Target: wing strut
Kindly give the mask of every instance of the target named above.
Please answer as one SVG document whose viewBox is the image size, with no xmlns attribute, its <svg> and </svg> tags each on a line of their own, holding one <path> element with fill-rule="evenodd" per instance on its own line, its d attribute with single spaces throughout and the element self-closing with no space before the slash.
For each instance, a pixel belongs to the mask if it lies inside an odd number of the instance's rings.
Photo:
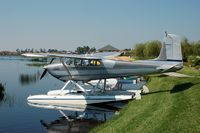
<svg viewBox="0 0 200 133">
<path fill-rule="evenodd" d="M 60 60 L 60 61 L 63 65 L 67 72 L 70 77 L 71 80 L 72 78 L 72 76 L 68 68 L 62 59 L 61 57 Z"/>
<path fill-rule="evenodd" d="M 106 84 L 106 79 L 104 79 L 104 88 L 103 88 L 105 92 Z"/>
</svg>

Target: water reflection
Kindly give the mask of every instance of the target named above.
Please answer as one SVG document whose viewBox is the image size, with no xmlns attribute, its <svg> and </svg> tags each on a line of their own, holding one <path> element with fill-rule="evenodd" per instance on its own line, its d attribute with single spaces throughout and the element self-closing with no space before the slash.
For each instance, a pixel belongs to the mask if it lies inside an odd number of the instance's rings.
<svg viewBox="0 0 200 133">
<path fill-rule="evenodd" d="M 23 85 L 28 85 L 32 83 L 36 83 L 39 79 L 41 74 L 38 70 L 36 73 L 32 74 L 20 74 L 19 79 L 19 80 L 22 86 Z"/>
<path fill-rule="evenodd" d="M 50 64 L 54 61 L 55 63 L 56 59 L 51 60 L 53 59 L 41 58 L 33 58 L 28 61 L 32 62 L 30 63 L 25 64 L 28 66 L 35 67 L 43 67 L 49 64 L 50 62 Z"/>
<path fill-rule="evenodd" d="M 15 97 L 16 96 L 11 96 L 7 94 L 6 94 L 5 90 L 6 92 L 6 86 L 5 82 L 4 84 L 0 82 L 0 104 L 2 103 L 6 103 L 6 104 L 10 106 L 8 107 L 12 107 L 14 105 Z"/>
<path fill-rule="evenodd" d="M 48 58 L 32 58 L 28 61 L 37 62 L 48 62 Z"/>
<path fill-rule="evenodd" d="M 59 117 L 55 120 L 48 122 L 47 122 L 44 120 L 40 120 L 40 122 L 44 128 L 48 130 L 48 132 L 79 132 L 86 133 L 90 131 L 93 128 L 103 123 L 107 120 L 111 118 L 114 114 L 118 114 L 118 109 L 114 107 L 110 106 L 98 107 L 100 106 L 82 105 L 46 105 L 27 103 L 31 106 L 39 108 L 52 109 L 57 110 L 62 116 L 63 117 Z"/>
<path fill-rule="evenodd" d="M 28 63 L 25 65 L 33 67 L 42 67 L 46 65 L 48 65 L 48 63 Z"/>
<path fill-rule="evenodd" d="M 5 84 L 1 83 L 0 84 L 0 102 L 2 102 L 5 98 Z"/>
</svg>

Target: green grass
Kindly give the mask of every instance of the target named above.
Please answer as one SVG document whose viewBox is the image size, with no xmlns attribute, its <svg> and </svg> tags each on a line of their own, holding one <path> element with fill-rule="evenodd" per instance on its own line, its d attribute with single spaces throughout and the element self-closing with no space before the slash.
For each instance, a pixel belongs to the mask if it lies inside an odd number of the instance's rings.
<svg viewBox="0 0 200 133">
<path fill-rule="evenodd" d="M 161 133 L 182 132 L 186 133 L 191 132 L 195 133 L 200 132 L 200 80 L 197 78 L 180 78 L 164 76 L 151 76 L 147 84 L 150 90 L 150 94 L 143 95 L 141 100 L 134 100 L 129 102 L 125 108 L 120 111 L 120 115 L 114 117 L 110 120 L 98 127 L 91 131 L 93 132 L 120 132 L 118 133 L 127 132 L 143 133 L 156 132 Z"/>
<path fill-rule="evenodd" d="M 184 67 L 184 68 L 176 72 L 180 73 L 193 76 L 200 76 L 200 74 L 199 70 L 195 69 L 196 68 L 192 68 L 185 66 Z"/>
</svg>

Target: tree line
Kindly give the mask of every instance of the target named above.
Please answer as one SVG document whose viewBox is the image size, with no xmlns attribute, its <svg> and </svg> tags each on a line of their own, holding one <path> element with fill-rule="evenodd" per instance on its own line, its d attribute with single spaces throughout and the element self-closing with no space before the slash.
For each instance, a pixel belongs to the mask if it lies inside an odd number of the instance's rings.
<svg viewBox="0 0 200 133">
<path fill-rule="evenodd" d="M 35 49 L 31 48 L 32 49 L 29 48 L 25 48 L 27 49 L 16 49 L 16 52 L 19 53 L 45 53 L 49 52 L 47 53 L 60 52 L 68 52 L 65 50 L 51 49 L 47 49 L 43 48 L 39 49 Z"/>
<path fill-rule="evenodd" d="M 147 58 L 153 58 L 158 56 L 160 52 L 161 46 L 161 42 L 156 40 L 152 41 L 149 41 L 144 43 L 140 43 L 136 44 L 134 49 L 131 51 L 130 52 L 131 55 L 135 57 L 140 59 Z"/>
<path fill-rule="evenodd" d="M 69 52 L 73 53 L 75 52 L 63 50 L 53 49 L 41 49 L 43 48 L 39 49 L 35 49 L 31 48 L 33 49 L 16 49 L 16 52 L 19 53 L 65 53 Z M 76 48 L 75 53 L 81 54 L 92 53 L 96 52 L 96 48 L 94 47 L 90 48 L 89 46 L 80 46 Z"/>
<path fill-rule="evenodd" d="M 78 49 L 75 50 L 76 53 L 81 54 L 92 53 L 96 52 L 96 48 L 94 47 L 90 48 L 89 46 L 81 46 L 83 47 L 80 46 L 76 48 Z"/>
<path fill-rule="evenodd" d="M 94 53 L 96 52 L 96 48 L 95 47 L 91 47 L 91 48 L 88 46 L 86 45 L 84 46 L 80 47 L 82 46 L 77 47 L 75 51 L 60 50 L 56 49 L 47 49 L 43 48 L 37 49 L 31 48 L 19 49 L 19 48 L 14 51 L 0 51 L 0 55 L 21 55 L 23 53 L 60 53 L 67 54 L 65 53 L 70 54 L 81 54 Z"/>
</svg>

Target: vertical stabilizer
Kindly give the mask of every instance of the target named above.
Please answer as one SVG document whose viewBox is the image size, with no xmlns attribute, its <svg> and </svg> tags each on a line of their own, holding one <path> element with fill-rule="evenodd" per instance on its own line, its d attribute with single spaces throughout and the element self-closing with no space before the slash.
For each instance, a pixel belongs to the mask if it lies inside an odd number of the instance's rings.
<svg viewBox="0 0 200 133">
<path fill-rule="evenodd" d="M 156 59 L 156 60 L 169 61 L 178 61 L 182 62 L 182 57 L 181 46 L 181 42 L 180 38 L 176 35 L 172 34 L 167 34 L 166 32 L 166 36 L 164 38 L 161 50 L 159 55 Z"/>
</svg>

